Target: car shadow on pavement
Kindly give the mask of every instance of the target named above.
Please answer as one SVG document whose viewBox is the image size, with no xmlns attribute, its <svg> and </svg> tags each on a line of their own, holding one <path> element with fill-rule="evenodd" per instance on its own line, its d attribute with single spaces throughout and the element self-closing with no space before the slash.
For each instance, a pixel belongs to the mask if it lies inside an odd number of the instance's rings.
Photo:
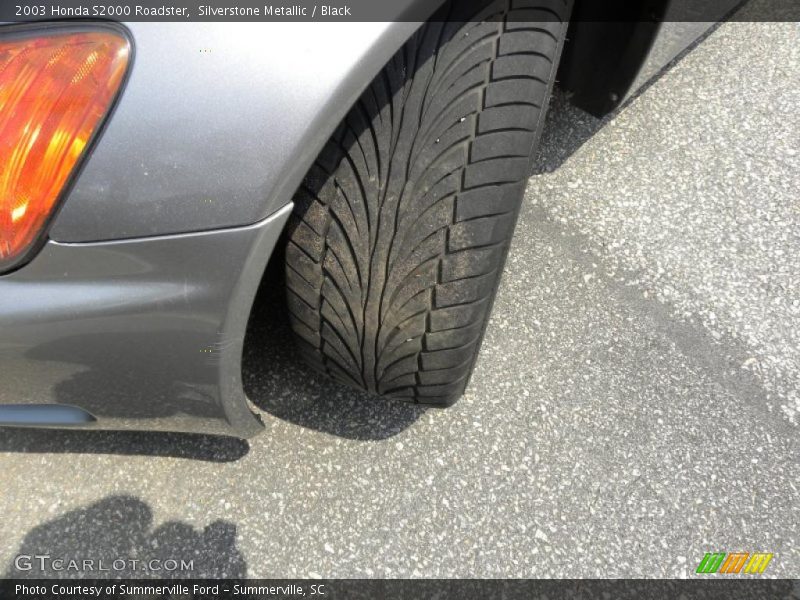
<svg viewBox="0 0 800 600">
<path fill-rule="evenodd" d="M 365 440 L 382 440 L 398 434 L 416 422 L 427 411 L 422 406 L 384 399 L 346 387 L 315 371 L 306 364 L 295 347 L 284 296 L 283 253 L 277 249 L 265 273 L 262 284 L 253 307 L 244 346 L 243 367 L 243 381 L 246 394 L 258 408 L 285 421 L 348 439 Z"/>
<path fill-rule="evenodd" d="M 0 453 L 9 452 L 19 453 L 98 454 L 179 458 L 221 463 L 236 461 L 245 456 L 250 448 L 247 441 L 235 438 L 200 434 L 130 431 L 64 430 L 0 427 Z"/>
<path fill-rule="evenodd" d="M 71 511 L 35 527 L 28 532 L 5 570 L 4 577 L 17 579 L 67 576 L 130 578 L 152 577 L 165 578 L 244 578 L 247 573 L 246 561 L 236 545 L 237 526 L 227 521 L 217 520 L 200 530 L 180 521 L 169 521 L 153 529 L 153 510 L 138 498 L 126 495 L 112 495 L 86 507 Z"/>
</svg>

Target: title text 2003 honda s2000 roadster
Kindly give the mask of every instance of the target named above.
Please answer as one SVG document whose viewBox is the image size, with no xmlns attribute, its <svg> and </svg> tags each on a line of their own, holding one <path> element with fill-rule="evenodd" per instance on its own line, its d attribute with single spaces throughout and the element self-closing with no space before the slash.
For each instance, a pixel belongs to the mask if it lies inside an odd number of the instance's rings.
<svg viewBox="0 0 800 600">
<path fill-rule="evenodd" d="M 0 425 L 141 428 L 250 436 L 262 428 L 242 389 L 241 360 L 246 324 L 268 260 L 277 247 L 285 253 L 285 290 L 292 331 L 308 364 L 351 386 L 402 400 L 442 407 L 452 404 L 465 390 L 489 317 L 555 79 L 578 106 L 598 115 L 610 112 L 704 29 L 696 22 L 675 23 L 689 32 L 657 61 L 650 49 L 663 47 L 669 0 L 624 4 L 628 13 L 614 20 L 596 12 L 606 4 L 585 0 L 407 1 L 394 3 L 397 14 L 426 11 L 425 22 L 402 19 L 358 23 L 30 21 L 0 24 Z M 136 406 L 135 420 L 118 406 Z"/>
</svg>

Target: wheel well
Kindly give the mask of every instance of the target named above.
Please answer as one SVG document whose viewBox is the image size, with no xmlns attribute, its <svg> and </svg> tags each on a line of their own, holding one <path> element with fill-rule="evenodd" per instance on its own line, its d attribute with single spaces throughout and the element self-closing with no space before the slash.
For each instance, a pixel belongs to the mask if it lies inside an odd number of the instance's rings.
<svg viewBox="0 0 800 600">
<path fill-rule="evenodd" d="M 670 0 L 653 0 L 637 3 L 615 1 L 599 3 L 592 0 L 576 0 L 558 75 L 559 86 L 571 93 L 571 101 L 579 107 L 596 116 L 602 116 L 614 110 L 627 95 L 654 41 L 659 28 L 659 24 L 666 12 Z"/>
<path fill-rule="evenodd" d="M 600 2 L 593 0 L 575 0 L 572 17 L 558 76 L 560 87 L 570 93 L 572 103 L 596 116 L 601 117 L 615 110 L 656 72 L 668 64 L 707 32 L 712 23 L 728 20 L 747 0 L 717 0 L 706 3 L 699 3 L 692 0 L 607 0 Z"/>
</svg>

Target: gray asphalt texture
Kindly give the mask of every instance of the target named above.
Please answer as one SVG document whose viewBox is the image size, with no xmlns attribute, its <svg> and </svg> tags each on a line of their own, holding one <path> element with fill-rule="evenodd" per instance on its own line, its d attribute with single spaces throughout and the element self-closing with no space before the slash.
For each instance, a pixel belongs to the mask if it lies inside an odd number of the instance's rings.
<svg viewBox="0 0 800 600">
<path fill-rule="evenodd" d="M 378 401 L 332 384 L 297 364 L 277 302 L 278 286 L 266 286 L 250 335 L 245 363 L 246 390 L 263 412 L 267 432 L 249 442 L 193 436 L 0 430 L 0 574 L 17 575 L 12 562 L 18 553 L 69 557 L 194 559 L 194 571 L 174 575 L 276 577 L 690 577 L 705 552 L 762 551 L 776 554 L 764 575 L 800 577 L 800 192 L 800 25 L 731 23 L 722 25 L 627 107 L 600 122 L 556 97 L 483 350 L 467 395 L 453 408 L 443 412 Z M 146 575 L 127 568 L 115 574 Z"/>
</svg>

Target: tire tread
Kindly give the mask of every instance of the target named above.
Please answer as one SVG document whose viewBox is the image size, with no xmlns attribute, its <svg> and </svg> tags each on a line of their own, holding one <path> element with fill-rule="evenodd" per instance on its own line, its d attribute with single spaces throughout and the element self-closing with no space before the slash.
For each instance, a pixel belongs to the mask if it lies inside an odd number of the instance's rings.
<svg viewBox="0 0 800 600">
<path fill-rule="evenodd" d="M 316 368 L 350 385 L 401 399 L 440 406 L 450 405 L 464 392 L 479 349 L 510 242 L 565 32 L 566 0 L 499 0 L 475 6 L 472 2 L 450 2 L 397 53 L 358 100 L 317 159 L 297 193 L 286 253 L 287 292 L 290 320 L 303 356 Z M 532 16 L 531 22 L 522 22 L 519 16 Z"/>
</svg>

